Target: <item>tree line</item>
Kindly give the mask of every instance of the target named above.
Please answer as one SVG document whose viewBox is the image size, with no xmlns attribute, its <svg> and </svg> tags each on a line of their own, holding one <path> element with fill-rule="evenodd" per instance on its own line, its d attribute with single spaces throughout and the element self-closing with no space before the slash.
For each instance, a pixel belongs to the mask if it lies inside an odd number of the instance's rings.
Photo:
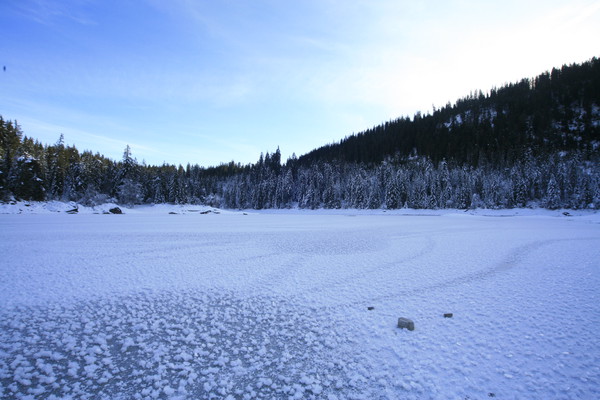
<svg viewBox="0 0 600 400">
<path fill-rule="evenodd" d="M 213 167 L 170 165 L 153 166 L 137 162 L 127 145 L 121 160 L 115 161 L 90 151 L 80 152 L 73 146 L 66 146 L 62 134 L 54 145 L 45 145 L 24 135 L 18 123 L 0 118 L 0 201 L 9 201 L 13 199 L 74 201 L 89 205 L 113 202 L 129 205 L 148 203 L 193 203 L 228 208 L 404 208 L 504 208 L 536 206 L 550 208 L 600 208 L 600 61 L 595 58 L 583 64 L 567 66 L 484 93 L 477 92 L 426 115 L 419 114 L 390 121 L 358 134 L 351 135 L 337 143 L 324 146 L 298 158 L 294 156 L 282 163 L 280 150 L 260 155 L 257 163 L 245 165 L 233 162 Z"/>
</svg>

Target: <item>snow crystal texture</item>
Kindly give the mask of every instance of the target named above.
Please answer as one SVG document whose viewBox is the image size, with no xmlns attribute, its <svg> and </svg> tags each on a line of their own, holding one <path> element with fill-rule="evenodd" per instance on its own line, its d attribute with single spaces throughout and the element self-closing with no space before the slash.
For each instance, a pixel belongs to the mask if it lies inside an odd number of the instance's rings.
<svg viewBox="0 0 600 400">
<path fill-rule="evenodd" d="M 600 321 L 600 218 L 594 213 L 517 211 L 429 213 L 340 211 L 336 212 L 206 213 L 179 206 L 173 216 L 167 208 L 125 210 L 125 215 L 66 214 L 54 204 L 52 212 L 0 216 L 0 397 L 20 399 L 436 399 L 591 399 L 600 397 L 600 345 L 597 332 Z M 415 321 L 414 332 L 396 328 L 399 316 Z"/>
</svg>

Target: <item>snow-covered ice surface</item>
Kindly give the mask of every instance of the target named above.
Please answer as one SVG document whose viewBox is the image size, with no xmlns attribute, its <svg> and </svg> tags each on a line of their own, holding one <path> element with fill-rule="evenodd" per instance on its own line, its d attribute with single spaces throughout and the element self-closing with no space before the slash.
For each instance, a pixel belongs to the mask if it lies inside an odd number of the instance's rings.
<svg viewBox="0 0 600 400">
<path fill-rule="evenodd" d="M 80 208 L 78 215 L 68 215 L 60 204 L 18 204 L 1 208 L 0 235 L 0 398 L 179 399 L 317 398 L 322 399 L 598 399 L 600 395 L 600 217 L 599 213 L 532 210 L 470 211 L 307 211 L 229 212 L 191 206 L 124 208 L 125 215 L 94 215 L 103 209 Z M 414 320 L 414 332 L 395 327 L 400 316 Z"/>
</svg>

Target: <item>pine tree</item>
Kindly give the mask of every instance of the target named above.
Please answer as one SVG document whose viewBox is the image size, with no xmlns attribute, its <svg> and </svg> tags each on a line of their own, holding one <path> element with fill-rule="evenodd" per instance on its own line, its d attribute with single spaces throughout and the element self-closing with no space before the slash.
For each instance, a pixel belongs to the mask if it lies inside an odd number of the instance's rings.
<svg viewBox="0 0 600 400">
<path fill-rule="evenodd" d="M 11 169 L 11 173 L 9 179 L 9 186 L 16 198 L 27 200 L 40 201 L 45 200 L 45 193 L 40 165 L 37 159 L 34 158 L 27 154 L 19 156 Z"/>
<path fill-rule="evenodd" d="M 142 201 L 142 188 L 140 183 L 136 182 L 131 179 L 126 178 L 122 182 L 118 189 L 117 194 L 119 202 L 126 205 L 131 206 L 138 204 Z"/>
<path fill-rule="evenodd" d="M 124 151 L 123 158 L 115 180 L 116 182 L 115 193 L 120 203 L 132 206 L 141 202 L 143 198 L 142 191 L 142 186 L 138 180 L 138 167 L 137 160 L 132 157 L 130 145 L 127 145 Z"/>
<path fill-rule="evenodd" d="M 546 208 L 551 209 L 556 209 L 561 207 L 560 191 L 554 175 L 551 175 L 550 180 L 549 178 L 546 194 L 545 204 Z"/>
<path fill-rule="evenodd" d="M 21 129 L 16 122 L 6 121 L 0 116 L 0 200 L 7 199 L 10 197 L 11 193 L 9 186 L 9 178 L 11 175 L 11 171 L 19 148 L 22 135 Z"/>
</svg>

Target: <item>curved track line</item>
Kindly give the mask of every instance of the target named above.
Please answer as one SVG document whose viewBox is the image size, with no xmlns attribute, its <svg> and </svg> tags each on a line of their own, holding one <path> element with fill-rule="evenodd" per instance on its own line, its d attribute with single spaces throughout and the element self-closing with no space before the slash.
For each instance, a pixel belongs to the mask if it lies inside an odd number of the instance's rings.
<svg viewBox="0 0 600 400">
<path fill-rule="evenodd" d="M 508 271 L 518 266 L 529 255 L 534 251 L 538 249 L 555 243 L 564 242 L 576 241 L 599 240 L 591 237 L 589 238 L 561 239 L 551 239 L 531 242 L 516 248 L 501 262 L 490 268 L 463 275 L 444 281 L 422 286 L 407 290 L 403 290 L 385 295 L 373 297 L 366 299 L 343 303 L 326 307 L 323 309 L 332 310 L 353 306 L 364 305 L 368 302 L 371 306 L 374 302 L 415 295 L 462 285 L 475 282 L 489 278 L 500 273 Z"/>
</svg>

